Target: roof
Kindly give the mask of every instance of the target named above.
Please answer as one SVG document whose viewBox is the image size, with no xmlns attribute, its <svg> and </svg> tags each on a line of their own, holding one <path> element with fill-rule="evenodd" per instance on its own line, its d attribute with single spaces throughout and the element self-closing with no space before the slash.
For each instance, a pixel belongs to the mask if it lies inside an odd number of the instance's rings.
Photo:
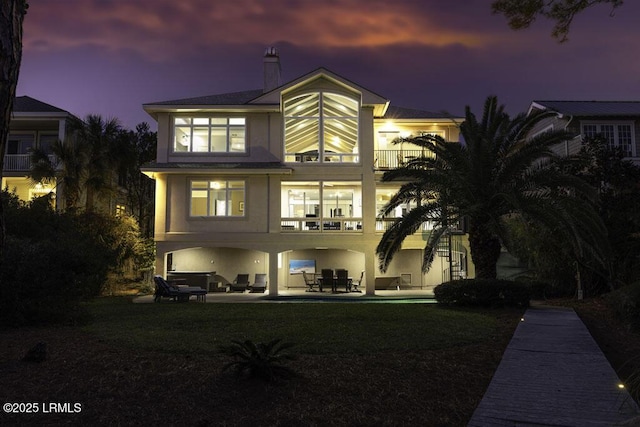
<svg viewBox="0 0 640 427">
<path fill-rule="evenodd" d="M 234 92 L 197 97 L 148 103 L 144 105 L 210 105 L 214 106 L 219 105 L 241 105 L 246 104 L 252 100 L 263 94 L 263 90 L 258 89 L 253 90 Z"/>
<path fill-rule="evenodd" d="M 389 105 L 383 117 L 389 119 L 422 119 L 426 118 L 439 119 L 453 119 L 457 117 L 445 112 L 436 112 L 414 109 L 407 108 Z"/>
<path fill-rule="evenodd" d="M 374 115 L 383 115 L 385 109 L 388 104 L 388 100 L 324 68 L 319 68 L 311 72 L 267 92 L 260 89 L 181 99 L 148 103 L 143 104 L 143 109 L 155 118 L 157 113 L 176 110 L 187 111 L 205 110 L 209 107 L 231 108 L 249 111 L 279 106 L 281 93 L 293 90 L 302 85 L 319 78 L 326 78 L 333 82 L 361 93 L 363 105 L 369 105 L 374 106 Z"/>
<path fill-rule="evenodd" d="M 201 109 L 211 106 L 227 107 L 236 106 L 257 107 L 261 104 L 268 103 L 278 103 L 281 92 L 291 90 L 316 78 L 323 77 L 328 78 L 336 83 L 357 89 L 363 94 L 363 104 L 378 105 L 377 114 L 382 114 L 383 118 L 406 120 L 415 119 L 453 120 L 462 119 L 445 112 L 437 112 L 393 106 L 389 105 L 385 98 L 355 83 L 324 68 L 319 68 L 265 93 L 262 89 L 257 89 L 173 100 L 153 102 L 143 104 L 144 109 L 151 114 L 160 110 L 189 107 L 197 109 Z"/>
<path fill-rule="evenodd" d="M 67 111 L 27 96 L 14 97 L 13 110 L 14 113 L 18 112 L 23 113 L 29 112 L 42 113 L 62 113 L 69 114 Z"/>
<path fill-rule="evenodd" d="M 577 116 L 596 116 L 600 117 L 607 116 L 640 116 L 640 101 L 533 101 L 532 106 L 540 108 L 553 110 L 566 115 Z"/>
</svg>

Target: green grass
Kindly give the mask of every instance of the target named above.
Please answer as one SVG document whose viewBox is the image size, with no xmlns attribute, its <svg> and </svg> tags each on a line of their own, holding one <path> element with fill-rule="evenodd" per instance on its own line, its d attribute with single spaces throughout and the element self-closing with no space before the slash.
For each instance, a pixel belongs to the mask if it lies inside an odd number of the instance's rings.
<svg viewBox="0 0 640 427">
<path fill-rule="evenodd" d="M 220 345 L 228 345 L 232 339 L 265 342 L 278 338 L 296 344 L 297 352 L 311 354 L 360 354 L 372 352 L 430 350 L 440 349 L 482 341 L 491 335 L 497 324 L 495 319 L 487 315 L 443 308 L 430 304 L 300 303 L 209 303 L 205 304 L 189 303 L 133 304 L 129 298 L 101 298 L 87 305 L 94 320 L 83 329 L 106 340 L 129 347 L 170 353 L 191 354 L 218 353 Z"/>
</svg>

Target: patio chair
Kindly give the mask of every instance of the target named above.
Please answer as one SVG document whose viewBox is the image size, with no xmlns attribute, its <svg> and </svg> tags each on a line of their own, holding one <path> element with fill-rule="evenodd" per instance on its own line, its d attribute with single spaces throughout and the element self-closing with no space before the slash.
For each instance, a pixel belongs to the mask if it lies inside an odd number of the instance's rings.
<svg viewBox="0 0 640 427">
<path fill-rule="evenodd" d="M 265 274 L 255 274 L 255 278 L 254 283 L 248 286 L 249 290 L 250 288 L 250 293 L 263 293 L 266 291 L 267 281 L 267 275 Z"/>
<path fill-rule="evenodd" d="M 170 298 L 174 301 L 183 302 L 187 302 L 190 298 L 191 295 L 195 295 L 198 301 L 206 302 L 206 297 L 207 291 L 199 287 L 177 286 L 169 284 L 162 276 L 157 275 L 153 277 L 156 287 L 154 295 L 154 302 L 159 302 L 163 297 Z"/>
<path fill-rule="evenodd" d="M 249 274 L 238 274 L 235 280 L 230 284 L 230 288 L 231 292 L 243 292 L 247 290 L 250 284 L 249 279 Z"/>
<path fill-rule="evenodd" d="M 352 292 L 362 292 L 359 288 L 363 280 L 364 276 L 364 270 L 363 272 L 362 270 L 361 275 L 358 281 L 354 281 L 352 284 Z"/>
<path fill-rule="evenodd" d="M 336 289 L 335 287 L 334 274 L 332 269 L 323 269 L 321 270 L 322 276 L 322 280 L 320 283 L 319 288 L 322 293 L 324 287 L 330 286 L 333 293 Z"/>
<path fill-rule="evenodd" d="M 348 270 L 344 269 L 336 269 L 336 278 L 334 281 L 334 285 L 335 289 L 334 292 L 337 292 L 338 287 L 343 287 L 345 288 L 345 292 L 349 292 L 351 287 L 350 284 L 348 277 Z"/>
<path fill-rule="evenodd" d="M 316 285 L 315 274 L 311 273 L 308 273 L 304 271 L 302 273 L 304 281 L 306 286 L 308 286 L 307 292 L 315 292 L 313 288 Z"/>
</svg>

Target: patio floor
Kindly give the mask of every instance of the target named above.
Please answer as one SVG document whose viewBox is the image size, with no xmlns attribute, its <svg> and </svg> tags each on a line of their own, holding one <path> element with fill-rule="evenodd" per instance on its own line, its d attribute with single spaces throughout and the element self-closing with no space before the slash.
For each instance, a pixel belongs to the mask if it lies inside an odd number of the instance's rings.
<svg viewBox="0 0 640 427">
<path fill-rule="evenodd" d="M 342 302 L 392 302 L 397 301 L 430 303 L 435 301 L 432 291 L 420 290 L 377 290 L 375 296 L 369 296 L 364 293 L 352 292 L 348 293 L 342 292 L 335 293 L 327 292 L 307 292 L 303 289 L 290 289 L 286 290 L 279 290 L 277 296 L 271 296 L 267 293 L 246 293 L 235 292 L 231 293 L 219 292 L 211 292 L 207 294 L 206 302 L 211 303 L 238 302 L 323 302 L 331 301 Z M 154 299 L 153 295 L 146 295 L 134 298 L 133 303 L 153 303 Z M 195 301 L 196 297 L 192 295 L 191 300 Z"/>
</svg>

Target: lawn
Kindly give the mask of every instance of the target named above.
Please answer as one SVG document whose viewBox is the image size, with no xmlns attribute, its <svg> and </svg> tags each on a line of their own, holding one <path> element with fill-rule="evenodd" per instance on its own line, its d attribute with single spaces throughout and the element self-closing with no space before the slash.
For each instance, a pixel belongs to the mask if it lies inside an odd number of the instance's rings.
<svg viewBox="0 0 640 427">
<path fill-rule="evenodd" d="M 128 298 L 103 298 L 89 305 L 94 320 L 84 326 L 11 330 L 0 333 L 5 348 L 0 350 L 0 395 L 4 402 L 81 403 L 80 413 L 2 414 L 7 423 L 43 424 L 204 425 L 248 426 L 253 425 L 465 425 L 481 398 L 520 317 L 522 310 L 447 310 L 432 304 L 298 303 L 211 304 L 132 304 Z M 297 357 L 290 365 L 299 375 L 289 380 L 269 384 L 238 378 L 221 369 L 230 359 L 218 349 L 236 339 L 263 342 L 278 338 L 294 343 Z M 38 364 L 18 362 L 25 351 L 39 341 L 47 342 L 48 360 Z"/>
<path fill-rule="evenodd" d="M 279 338 L 296 344 L 297 351 L 304 354 L 365 354 L 373 352 L 436 350 L 480 342 L 488 338 L 497 327 L 496 318 L 478 313 L 442 309 L 436 305 L 416 304 L 313 303 L 185 304 L 141 304 L 134 307 L 126 301 L 104 299 L 92 305 L 94 321 L 83 329 L 92 334 L 129 348 L 187 355 L 211 355 L 219 352 L 219 346 L 229 344 L 231 340 L 250 340 L 264 342 Z"/>
</svg>

